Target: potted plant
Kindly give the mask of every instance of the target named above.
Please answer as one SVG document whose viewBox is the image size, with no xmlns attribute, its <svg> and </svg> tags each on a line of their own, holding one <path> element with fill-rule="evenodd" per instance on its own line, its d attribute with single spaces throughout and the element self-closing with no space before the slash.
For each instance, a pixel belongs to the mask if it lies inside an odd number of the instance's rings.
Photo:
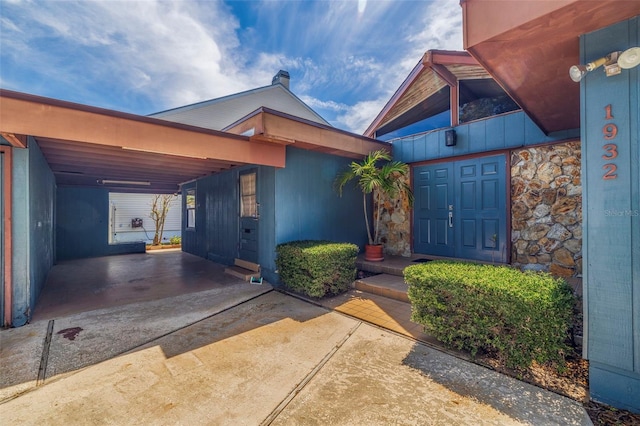
<svg viewBox="0 0 640 426">
<path fill-rule="evenodd" d="M 382 214 L 382 197 L 386 195 L 391 198 L 404 194 L 408 196 L 410 205 L 413 201 L 413 195 L 410 188 L 401 177 L 407 176 L 410 168 L 407 164 L 397 161 L 392 161 L 391 155 L 385 150 L 378 150 L 370 153 L 360 162 L 352 162 L 347 170 L 337 176 L 335 182 L 335 186 L 341 196 L 344 185 L 355 180 L 357 185 L 363 193 L 363 202 L 365 223 L 369 244 L 365 245 L 365 260 L 374 261 L 383 261 L 383 247 L 379 239 L 380 218 Z M 373 234 L 367 213 L 367 195 L 373 192 L 374 196 L 374 207 L 377 203 L 377 213 L 373 226 Z"/>
</svg>

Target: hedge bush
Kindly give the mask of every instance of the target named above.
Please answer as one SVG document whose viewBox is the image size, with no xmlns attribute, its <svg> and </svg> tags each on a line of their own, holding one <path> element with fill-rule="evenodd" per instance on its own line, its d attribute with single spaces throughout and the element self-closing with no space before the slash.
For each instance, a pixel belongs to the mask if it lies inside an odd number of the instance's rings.
<svg viewBox="0 0 640 426">
<path fill-rule="evenodd" d="M 566 282 L 545 273 L 524 272 L 508 267 L 445 261 L 435 261 L 430 263 L 410 266 L 403 271 L 408 287 L 408 295 L 412 305 L 412 321 L 424 325 L 425 331 L 450 347 L 470 352 L 474 357 L 480 350 L 495 355 L 511 368 L 526 368 L 535 360 L 541 363 L 555 363 L 557 369 L 564 367 L 564 358 L 571 350 L 567 343 L 573 320 L 574 295 Z"/>
<path fill-rule="evenodd" d="M 334 295 L 347 291 L 351 283 L 355 280 L 357 271 L 356 266 L 356 259 L 359 249 L 357 245 L 348 243 L 336 243 L 328 241 L 295 241 L 278 245 L 276 249 L 277 253 L 276 264 L 281 279 L 284 285 L 291 290 L 305 294 L 312 297 L 322 297 L 328 294 Z"/>
</svg>

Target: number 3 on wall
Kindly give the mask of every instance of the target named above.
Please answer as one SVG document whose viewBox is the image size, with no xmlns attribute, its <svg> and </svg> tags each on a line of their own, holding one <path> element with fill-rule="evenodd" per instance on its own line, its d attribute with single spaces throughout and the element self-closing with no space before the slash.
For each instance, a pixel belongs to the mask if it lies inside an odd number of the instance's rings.
<svg viewBox="0 0 640 426">
<path fill-rule="evenodd" d="M 617 145 L 613 143 L 606 143 L 603 147 L 605 154 L 602 155 L 602 159 L 607 160 L 612 160 L 618 157 Z M 616 125 L 612 123 L 608 123 L 603 126 L 602 132 L 605 140 L 612 140 L 616 138 L 618 131 L 618 129 Z M 611 162 L 603 166 L 605 173 L 603 176 L 603 180 L 617 179 L 617 166 Z M 614 118 L 612 114 L 612 105 L 610 104 L 605 107 L 605 120 L 611 120 Z"/>
</svg>

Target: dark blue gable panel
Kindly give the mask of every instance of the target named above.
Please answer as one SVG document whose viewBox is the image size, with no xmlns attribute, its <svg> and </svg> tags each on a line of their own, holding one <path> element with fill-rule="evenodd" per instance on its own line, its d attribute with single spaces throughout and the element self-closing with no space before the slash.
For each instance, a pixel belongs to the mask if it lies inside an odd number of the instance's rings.
<svg viewBox="0 0 640 426">
<path fill-rule="evenodd" d="M 579 129 L 559 132 L 546 136 L 524 112 L 519 111 L 460 125 L 455 128 L 457 135 L 457 144 L 452 147 L 445 146 L 444 132 L 448 129 L 442 129 L 398 139 L 392 141 L 395 159 L 408 163 L 493 151 L 562 140 L 579 137 Z"/>
</svg>

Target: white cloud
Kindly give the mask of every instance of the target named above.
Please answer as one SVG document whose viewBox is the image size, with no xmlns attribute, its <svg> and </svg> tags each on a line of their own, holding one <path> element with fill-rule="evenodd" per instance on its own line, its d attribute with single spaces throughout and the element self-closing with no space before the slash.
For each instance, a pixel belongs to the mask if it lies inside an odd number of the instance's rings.
<svg viewBox="0 0 640 426">
<path fill-rule="evenodd" d="M 333 101 L 323 101 L 313 97 L 303 95 L 299 97 L 302 101 L 313 109 L 320 109 L 327 110 L 335 112 L 339 112 L 348 111 L 351 107 L 347 105 Z"/>
<path fill-rule="evenodd" d="M 361 133 L 376 116 L 427 49 L 461 49 L 461 10 L 457 0 L 427 2 L 361 1 L 278 2 L 270 1 L 237 3 L 233 6 L 257 10 L 248 28 L 240 28 L 240 18 L 233 15 L 233 8 L 220 0 L 208 0 L 203 2 L 150 0 L 140 1 L 51 1 L 37 2 L 4 0 L 0 39 L 3 70 L 0 80 L 15 89 L 48 96 L 61 92 L 75 101 L 129 111 L 134 100 L 152 109 L 134 112 L 149 113 L 267 85 L 280 68 L 292 73 L 291 89 L 313 108 L 330 113 L 336 126 Z M 31 74 L 30 80 L 19 81 L 21 74 Z"/>
<path fill-rule="evenodd" d="M 363 101 L 349 107 L 347 111 L 337 117 L 335 126 L 348 129 L 353 132 L 359 134 L 363 134 L 366 129 L 384 106 L 387 100 L 384 98 L 379 98 L 375 100 Z"/>
<path fill-rule="evenodd" d="M 100 82 L 110 84 L 122 90 L 132 90 L 155 99 L 158 104 L 175 106 L 234 93 L 251 87 L 237 75 L 243 74 L 234 57 L 233 49 L 239 44 L 235 34 L 238 23 L 221 3 L 210 1 L 203 4 L 191 2 L 131 1 L 92 2 L 75 3 L 65 2 L 39 2 L 37 9 L 25 4 L 30 10 L 18 10 L 19 14 L 28 15 L 34 24 L 33 29 L 20 40 L 9 40 L 8 31 L 2 30 L 2 43 L 13 47 L 13 52 L 29 58 L 35 69 L 45 70 L 48 76 L 61 81 L 76 77 L 78 86 L 90 87 Z M 46 38 L 68 49 L 64 52 L 37 49 L 38 43 Z M 76 59 L 84 59 L 78 64 Z"/>
<path fill-rule="evenodd" d="M 395 63 L 370 68 L 376 73 L 377 77 L 371 75 L 370 84 L 377 81 L 379 89 L 375 98 L 359 102 L 349 107 L 347 111 L 337 118 L 338 126 L 342 126 L 356 133 L 363 133 L 381 111 L 427 50 L 437 49 L 444 50 L 462 50 L 462 11 L 457 1 L 435 1 L 423 9 L 423 15 L 411 17 L 420 24 L 414 28 L 421 28 L 421 32 L 411 33 L 405 38 L 405 43 L 397 46 L 404 51 L 404 55 Z"/>
</svg>

